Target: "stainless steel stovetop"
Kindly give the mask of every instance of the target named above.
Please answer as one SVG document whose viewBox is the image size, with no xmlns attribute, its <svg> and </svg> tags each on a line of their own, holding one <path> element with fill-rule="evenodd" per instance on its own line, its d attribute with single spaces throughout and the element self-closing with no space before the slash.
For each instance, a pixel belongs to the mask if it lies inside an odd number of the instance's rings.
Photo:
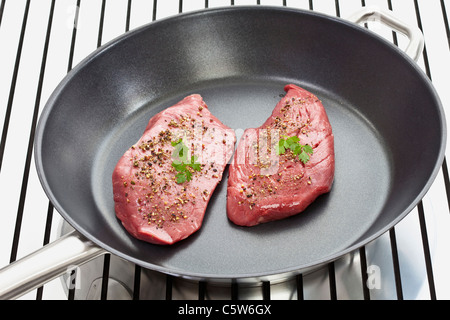
<svg viewBox="0 0 450 320">
<path fill-rule="evenodd" d="M 0 124 L 3 129 L 0 142 L 0 198 L 2 202 L 2 222 L 0 226 L 0 268 L 43 246 L 70 229 L 49 202 L 40 186 L 34 166 L 32 139 L 37 118 L 50 94 L 67 72 L 97 47 L 125 32 L 152 21 L 187 11 L 230 5 L 265 5 L 286 6 L 316 11 L 345 18 L 363 6 L 376 5 L 385 10 L 391 10 L 400 19 L 423 30 L 425 38 L 425 50 L 418 63 L 432 81 L 441 99 L 447 114 L 450 114 L 450 35 L 448 17 L 450 0 L 268 0 L 264 1 L 186 0 L 88 0 L 0 0 Z M 395 227 L 373 242 L 316 271 L 275 283 L 263 282 L 250 286 L 238 285 L 233 281 L 224 286 L 176 278 L 145 269 L 111 255 L 102 256 L 78 268 L 76 273 L 68 273 L 21 297 L 22 299 L 284 299 L 450 299 L 450 246 L 449 179 L 445 160 L 442 169 L 430 190 L 419 205 Z M 365 26 L 405 49 L 406 39 L 374 21 Z"/>
</svg>

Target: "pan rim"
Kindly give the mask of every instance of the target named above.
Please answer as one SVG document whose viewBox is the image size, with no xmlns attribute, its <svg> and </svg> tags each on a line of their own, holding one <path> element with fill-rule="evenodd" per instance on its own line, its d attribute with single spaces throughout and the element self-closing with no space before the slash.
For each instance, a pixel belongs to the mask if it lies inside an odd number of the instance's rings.
<svg viewBox="0 0 450 320">
<path fill-rule="evenodd" d="M 380 36 L 358 25 L 340 18 L 317 12 L 287 7 L 263 6 L 233 6 L 229 7 L 210 8 L 184 13 L 154 21 L 123 34 L 108 42 L 91 53 L 78 64 L 65 76 L 52 93 L 46 103 L 39 118 L 34 143 L 35 161 L 38 177 L 45 193 L 55 208 L 68 223 L 84 236 L 97 245 L 116 255 L 147 268 L 164 273 L 186 278 L 203 280 L 230 279 L 245 279 L 262 278 L 270 276 L 294 273 L 299 273 L 303 270 L 314 269 L 339 258 L 369 243 L 384 234 L 409 214 L 425 195 L 435 180 L 444 160 L 447 136 L 447 128 L 443 106 L 435 89 L 430 80 L 418 65 L 400 49 Z M 196 272 L 181 270 L 171 270 L 166 267 L 143 261 L 112 247 L 84 228 L 64 209 L 53 192 L 46 177 L 42 157 L 42 144 L 48 118 L 55 104 L 66 86 L 70 83 L 71 79 L 91 61 L 111 49 L 118 43 L 124 41 L 133 36 L 150 28 L 154 28 L 162 24 L 206 14 L 215 14 L 233 12 L 250 11 L 273 11 L 307 15 L 324 19 L 347 26 L 347 27 L 362 33 L 387 47 L 394 52 L 402 56 L 405 61 L 414 71 L 433 96 L 435 101 L 435 106 L 440 116 L 440 122 L 442 130 L 440 149 L 432 173 L 412 203 L 392 221 L 373 235 L 357 241 L 345 249 L 308 264 L 292 266 L 277 270 L 243 274 L 205 274 L 205 272 Z"/>
</svg>

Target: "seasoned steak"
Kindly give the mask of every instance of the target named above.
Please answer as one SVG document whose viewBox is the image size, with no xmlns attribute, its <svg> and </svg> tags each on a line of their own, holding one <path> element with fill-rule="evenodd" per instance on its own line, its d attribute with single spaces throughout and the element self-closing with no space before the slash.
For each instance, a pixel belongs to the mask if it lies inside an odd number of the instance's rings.
<svg viewBox="0 0 450 320">
<path fill-rule="evenodd" d="M 236 139 L 233 130 L 227 127 L 211 114 L 201 96 L 195 94 L 187 97 L 175 105 L 164 110 L 151 118 L 142 136 L 119 160 L 112 175 L 113 188 L 116 214 L 127 231 L 136 238 L 155 244 L 172 244 L 189 236 L 201 227 L 207 205 L 216 186 L 222 178 L 223 170 L 231 157 Z"/>
<path fill-rule="evenodd" d="M 234 157 L 229 169 L 229 176 L 227 188 L 227 214 L 229 219 L 237 225 L 252 226 L 266 222 L 285 218 L 300 213 L 320 195 L 330 191 L 333 182 L 335 166 L 334 147 L 334 138 L 331 126 L 324 108 L 321 102 L 315 95 L 297 86 L 291 84 L 284 87 L 286 94 L 276 106 L 270 118 L 259 128 L 245 130 L 236 150 Z"/>
</svg>

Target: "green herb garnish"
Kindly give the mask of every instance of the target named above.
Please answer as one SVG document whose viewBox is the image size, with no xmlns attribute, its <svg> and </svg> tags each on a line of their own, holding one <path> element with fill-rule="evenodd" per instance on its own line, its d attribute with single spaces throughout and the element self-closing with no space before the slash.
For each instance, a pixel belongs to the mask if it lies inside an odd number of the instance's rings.
<svg viewBox="0 0 450 320">
<path fill-rule="evenodd" d="M 308 145 L 303 145 L 299 143 L 300 139 L 296 136 L 289 137 L 287 136 L 282 136 L 276 146 L 276 150 L 278 155 L 284 154 L 288 148 L 294 155 L 298 156 L 299 160 L 306 164 L 310 159 L 310 157 L 313 153 L 313 148 Z"/>
<path fill-rule="evenodd" d="M 171 143 L 175 148 L 172 154 L 172 160 L 173 158 L 172 167 L 178 172 L 176 176 L 176 183 L 180 184 L 186 181 L 190 181 L 192 178 L 192 172 L 187 168 L 189 167 L 196 171 L 201 171 L 201 167 L 200 163 L 197 163 L 197 157 L 193 154 L 188 162 L 187 156 L 188 158 L 188 147 L 184 143 L 181 138 L 176 141 L 172 141 Z"/>
</svg>

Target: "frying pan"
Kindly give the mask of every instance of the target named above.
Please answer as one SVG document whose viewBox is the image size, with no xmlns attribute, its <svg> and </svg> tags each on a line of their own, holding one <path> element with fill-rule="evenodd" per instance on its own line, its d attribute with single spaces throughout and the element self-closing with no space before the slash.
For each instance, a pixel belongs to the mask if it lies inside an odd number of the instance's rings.
<svg viewBox="0 0 450 320">
<path fill-rule="evenodd" d="M 49 99 L 40 117 L 35 140 L 36 167 L 44 190 L 56 209 L 76 230 L 39 251 L 0 270 L 0 298 L 12 298 L 33 288 L 77 265 L 101 254 L 109 252 L 147 268 L 181 277 L 210 281 L 237 281 L 274 280 L 316 268 L 366 244 L 390 229 L 411 211 L 430 187 L 443 161 L 446 136 L 446 127 L 442 106 L 429 80 L 415 63 L 423 48 L 423 40 L 419 30 L 408 28 L 386 12 L 366 8 L 347 21 L 313 12 L 277 7 L 252 6 L 211 9 L 185 14 L 155 22 L 121 36 L 92 53 L 66 76 Z M 238 138 L 245 128 L 261 126 L 283 95 L 283 86 L 293 82 L 316 94 L 326 108 L 335 137 L 336 174 L 331 192 L 318 198 L 306 211 L 293 217 L 248 228 L 236 226 L 228 220 L 225 212 L 227 171 L 209 203 L 202 228 L 190 237 L 172 246 L 157 246 L 135 239 L 126 232 L 115 216 L 112 192 L 111 174 L 118 159 L 141 135 L 149 119 L 155 114 L 192 93 L 201 93 L 212 113 L 235 130 Z M 410 43 L 406 53 L 355 23 L 375 18 L 409 36 Z"/>
</svg>

